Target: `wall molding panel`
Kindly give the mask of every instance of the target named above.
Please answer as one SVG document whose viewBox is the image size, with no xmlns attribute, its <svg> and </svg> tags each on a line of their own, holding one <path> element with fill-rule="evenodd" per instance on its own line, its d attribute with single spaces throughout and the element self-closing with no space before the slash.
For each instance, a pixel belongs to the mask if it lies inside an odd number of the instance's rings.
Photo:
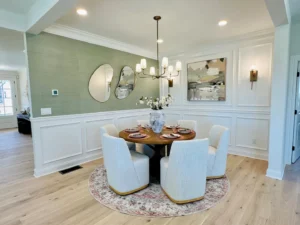
<svg viewBox="0 0 300 225">
<path fill-rule="evenodd" d="M 183 108 L 175 107 L 177 108 L 171 108 L 165 109 L 166 118 L 170 114 L 177 115 L 177 119 L 196 120 L 198 125 L 197 138 L 204 138 L 208 137 L 210 128 L 214 125 L 220 125 L 228 127 L 230 131 L 229 153 L 231 154 L 264 160 L 268 160 L 269 119 L 270 115 L 266 111 L 251 113 L 242 113 L 238 110 L 233 112 L 232 111 L 214 110 L 208 110 L 204 111 L 200 109 L 187 110 Z M 256 121 L 263 121 L 266 122 L 257 126 Z M 238 123 L 242 118 L 247 123 Z M 256 132 L 248 132 L 253 130 Z M 253 145 L 253 138 L 255 144 Z"/>
<path fill-rule="evenodd" d="M 32 118 L 33 142 L 35 161 L 34 177 L 38 177 L 52 173 L 80 164 L 97 159 L 102 157 L 102 149 L 100 137 L 100 127 L 110 123 L 115 124 L 119 129 L 123 129 L 127 126 L 136 126 L 136 119 L 148 119 L 150 111 L 149 109 L 137 109 L 133 110 L 125 110 L 94 113 L 86 114 L 70 115 L 47 117 Z"/>
</svg>

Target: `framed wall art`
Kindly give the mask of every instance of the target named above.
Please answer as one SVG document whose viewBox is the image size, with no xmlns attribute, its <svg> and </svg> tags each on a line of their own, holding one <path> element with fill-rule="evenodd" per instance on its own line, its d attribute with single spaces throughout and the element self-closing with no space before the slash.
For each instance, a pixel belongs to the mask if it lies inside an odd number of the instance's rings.
<svg viewBox="0 0 300 225">
<path fill-rule="evenodd" d="M 227 58 L 215 58 L 215 59 L 200 61 L 187 64 L 188 96 L 189 101 L 226 101 L 226 68 Z"/>
</svg>

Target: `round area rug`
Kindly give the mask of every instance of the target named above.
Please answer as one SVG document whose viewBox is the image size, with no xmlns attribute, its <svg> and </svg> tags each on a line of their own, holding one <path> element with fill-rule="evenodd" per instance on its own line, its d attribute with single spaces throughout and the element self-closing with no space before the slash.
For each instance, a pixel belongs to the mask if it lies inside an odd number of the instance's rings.
<svg viewBox="0 0 300 225">
<path fill-rule="evenodd" d="M 196 202 L 179 205 L 171 202 L 163 192 L 159 184 L 150 184 L 147 188 L 135 193 L 125 196 L 120 196 L 113 192 L 109 187 L 104 166 L 103 165 L 94 170 L 94 171 L 91 175 L 89 181 L 89 187 L 91 195 L 102 204 L 109 208 L 120 212 L 126 214 L 138 216 L 155 217 L 170 217 L 187 215 L 207 210 L 215 205 L 226 195 L 229 190 L 229 181 L 226 177 L 218 179 L 207 180 L 206 191 L 204 199 Z"/>
</svg>

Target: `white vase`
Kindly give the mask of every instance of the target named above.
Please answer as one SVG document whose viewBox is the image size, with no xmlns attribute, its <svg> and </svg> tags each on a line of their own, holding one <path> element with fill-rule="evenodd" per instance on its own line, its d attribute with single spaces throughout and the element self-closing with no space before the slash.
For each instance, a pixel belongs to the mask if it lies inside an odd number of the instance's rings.
<svg viewBox="0 0 300 225">
<path fill-rule="evenodd" d="M 152 112 L 150 114 L 150 124 L 152 129 L 154 133 L 161 133 L 162 130 L 165 123 L 165 116 L 163 112 L 161 111 L 163 110 L 152 110 Z"/>
</svg>

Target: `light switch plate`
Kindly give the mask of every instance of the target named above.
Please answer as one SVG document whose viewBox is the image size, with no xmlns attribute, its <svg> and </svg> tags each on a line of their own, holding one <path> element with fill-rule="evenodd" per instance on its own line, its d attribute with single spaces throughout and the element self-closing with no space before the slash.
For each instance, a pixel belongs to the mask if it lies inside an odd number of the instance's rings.
<svg viewBox="0 0 300 225">
<path fill-rule="evenodd" d="M 41 115 L 51 115 L 52 113 L 52 109 L 50 108 L 41 108 Z"/>
</svg>

